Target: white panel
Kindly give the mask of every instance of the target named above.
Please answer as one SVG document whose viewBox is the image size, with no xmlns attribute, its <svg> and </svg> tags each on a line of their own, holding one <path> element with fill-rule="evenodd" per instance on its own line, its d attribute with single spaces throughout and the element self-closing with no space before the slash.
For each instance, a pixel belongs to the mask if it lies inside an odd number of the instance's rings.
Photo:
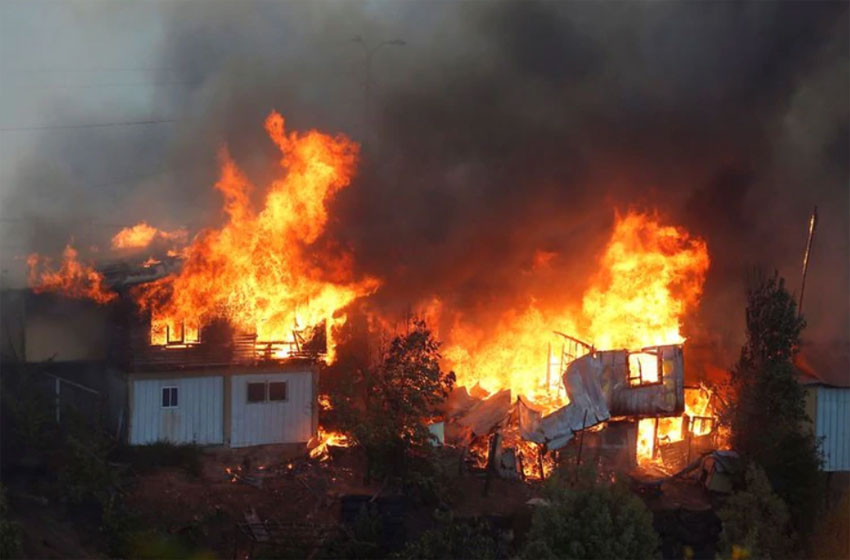
<svg viewBox="0 0 850 560">
<path fill-rule="evenodd" d="M 850 471 L 850 417 L 850 389 L 819 386 L 818 391 L 816 419 L 816 435 L 823 439 L 823 449 L 826 471 Z"/>
<path fill-rule="evenodd" d="M 312 419 L 315 396 L 312 389 L 312 372 L 231 375 L 231 407 L 231 446 L 236 447 L 280 443 L 307 442 L 312 436 Z M 265 382 L 274 382 L 285 381 L 287 385 L 287 400 L 256 403 L 247 403 L 247 383 Z"/>
<path fill-rule="evenodd" d="M 164 440 L 178 443 L 219 444 L 223 443 L 223 379 L 220 375 L 213 377 L 192 377 L 161 379 L 141 379 L 133 381 L 133 412 L 129 438 L 130 444 L 144 444 Z M 169 386 L 176 386 L 178 390 L 178 406 L 173 408 L 162 408 L 161 403 L 161 389 Z"/>
</svg>

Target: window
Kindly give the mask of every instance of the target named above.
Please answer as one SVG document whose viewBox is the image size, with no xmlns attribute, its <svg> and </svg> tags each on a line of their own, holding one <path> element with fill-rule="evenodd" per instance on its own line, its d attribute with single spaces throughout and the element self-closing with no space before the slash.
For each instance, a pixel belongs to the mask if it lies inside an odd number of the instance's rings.
<svg viewBox="0 0 850 560">
<path fill-rule="evenodd" d="M 287 386 L 286 382 L 247 382 L 247 403 L 257 403 L 279 401 L 287 401 Z"/>
<path fill-rule="evenodd" d="M 662 382 L 659 364 L 661 359 L 658 354 L 650 352 L 636 352 L 628 354 L 627 367 L 627 374 L 629 385 L 634 386 L 653 384 Z"/>
<path fill-rule="evenodd" d="M 287 386 L 286 382 L 269 382 L 268 388 L 269 397 L 269 401 L 285 401 L 287 397 Z"/>
<path fill-rule="evenodd" d="M 178 406 L 178 388 L 173 386 L 168 387 L 162 387 L 162 408 L 174 408 Z"/>
<path fill-rule="evenodd" d="M 247 400 L 249 403 L 262 402 L 266 401 L 266 385 L 264 382 L 256 383 L 250 383 L 250 381 L 247 385 Z"/>
</svg>

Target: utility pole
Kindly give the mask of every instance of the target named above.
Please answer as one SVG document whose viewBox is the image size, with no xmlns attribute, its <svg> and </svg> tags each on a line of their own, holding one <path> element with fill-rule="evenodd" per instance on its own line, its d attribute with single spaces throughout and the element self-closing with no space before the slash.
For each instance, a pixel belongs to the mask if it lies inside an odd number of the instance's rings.
<svg viewBox="0 0 850 560">
<path fill-rule="evenodd" d="M 817 223 L 817 206 L 814 206 L 809 222 L 807 242 L 803 258 L 801 289 L 800 297 L 798 305 L 798 315 L 802 315 L 803 300 L 807 275 L 811 254 L 813 239 Z"/>
<path fill-rule="evenodd" d="M 400 39 L 395 39 L 383 41 L 374 46 L 370 47 L 360 35 L 353 37 L 352 42 L 358 43 L 363 47 L 365 55 L 365 65 L 364 69 L 365 73 L 364 90 L 364 127 L 368 128 L 370 120 L 370 112 L 372 81 L 371 72 L 372 64 L 372 60 L 376 52 L 383 47 L 390 46 L 403 46 L 407 43 Z"/>
</svg>

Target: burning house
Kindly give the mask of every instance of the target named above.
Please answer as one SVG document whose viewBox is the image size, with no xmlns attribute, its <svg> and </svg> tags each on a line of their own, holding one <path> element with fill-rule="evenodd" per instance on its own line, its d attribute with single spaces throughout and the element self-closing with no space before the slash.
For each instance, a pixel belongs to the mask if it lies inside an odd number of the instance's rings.
<svg viewBox="0 0 850 560">
<path fill-rule="evenodd" d="M 353 280 L 345 250 L 325 246 L 315 247 L 327 221 L 326 200 L 349 183 L 358 146 L 344 137 L 331 137 L 313 130 L 304 134 L 285 131 L 283 117 L 273 112 L 266 122 L 266 130 L 283 155 L 281 166 L 289 172 L 269 188 L 262 209 L 256 212 L 249 194 L 251 185 L 225 153 L 222 157 L 222 176 L 216 187 L 224 196 L 227 221 L 221 228 L 202 231 L 186 246 L 186 232 L 162 232 L 143 222 L 116 233 L 111 248 L 121 258 L 111 265 L 95 267 L 81 261 L 70 244 L 57 265 L 38 255 L 29 256 L 30 284 L 36 294 L 51 292 L 94 308 L 99 320 L 93 330 L 101 333 L 99 350 L 103 373 L 98 384 L 119 378 L 104 395 L 115 404 L 109 418 L 133 445 L 163 440 L 238 447 L 273 443 L 306 442 L 318 432 L 317 363 L 333 355 L 332 327 L 345 319 L 338 311 L 357 297 L 377 287 L 375 279 Z M 69 336 L 84 327 L 81 314 L 51 325 Z M 57 343 L 44 326 L 40 335 L 33 336 L 37 344 Z M 20 323 L 28 325 L 39 320 L 36 315 L 24 312 Z M 164 253 L 144 258 L 140 250 Z M 310 249 L 322 250 L 321 260 Z"/>
<path fill-rule="evenodd" d="M 70 245 L 57 266 L 37 254 L 29 257 L 30 282 L 36 292 L 56 292 L 110 309 L 105 355 L 123 377 L 124 406 L 113 414 L 133 444 L 162 440 L 238 446 L 308 440 L 317 430 L 317 363 L 334 359 L 336 327 L 345 322 L 345 307 L 379 289 L 380 279 L 354 274 L 353 256 L 323 235 L 329 219 L 327 203 L 336 192 L 348 186 L 355 169 L 358 146 L 344 136 L 286 131 L 283 116 L 273 112 L 266 120 L 266 131 L 281 153 L 282 178 L 271 183 L 257 206 L 252 185 L 224 151 L 216 189 L 223 195 L 224 224 L 198 233 L 190 242 L 186 230 L 162 231 L 144 222 L 117 232 L 111 241 L 116 263 L 96 268 L 82 262 Z M 482 437 L 501 433 L 503 446 L 521 462 L 522 449 L 540 454 L 560 452 L 576 440 L 598 450 L 609 450 L 630 465 L 654 463 L 669 469 L 687 459 L 697 436 L 714 435 L 710 395 L 693 384 L 686 388 L 681 329 L 683 316 L 698 304 L 709 263 L 707 245 L 681 228 L 663 224 L 657 214 L 632 211 L 616 216 L 613 230 L 578 307 L 539 300 L 507 310 L 493 328 L 481 329 L 473 320 L 433 299 L 419 308 L 445 341 L 444 365 L 457 373 L 458 388 L 447 404 L 444 440 L 476 452 Z M 537 252 L 533 265 L 538 272 L 548 266 L 555 254 Z M 540 335 L 556 328 L 576 333 L 593 344 L 555 331 L 556 340 Z"/>
</svg>

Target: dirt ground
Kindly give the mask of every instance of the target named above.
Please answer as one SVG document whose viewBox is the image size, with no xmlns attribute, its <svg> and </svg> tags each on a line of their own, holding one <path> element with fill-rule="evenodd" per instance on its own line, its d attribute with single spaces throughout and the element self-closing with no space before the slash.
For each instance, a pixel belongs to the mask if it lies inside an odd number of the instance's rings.
<svg viewBox="0 0 850 560">
<path fill-rule="evenodd" d="M 204 456 L 201 475 L 197 477 L 179 469 L 163 469 L 139 477 L 128 497 L 128 504 L 140 517 L 143 524 L 167 533 L 186 536 L 197 542 L 203 542 L 209 550 L 219 557 L 243 556 L 248 538 L 237 534 L 236 524 L 246 522 L 245 512 L 255 512 L 258 519 L 265 522 L 327 526 L 339 524 L 341 496 L 350 495 L 382 496 L 387 491 L 377 484 L 364 484 L 365 463 L 360 453 L 350 448 L 332 448 L 325 460 L 309 459 L 302 445 L 255 447 L 248 451 L 211 449 Z M 487 497 L 483 495 L 485 481 L 482 476 L 466 475 L 451 479 L 449 495 L 456 516 L 516 517 L 518 512 L 529 511 L 526 501 L 535 495 L 535 486 L 493 477 Z M 413 504 L 407 515 L 423 528 L 431 517 L 431 509 Z"/>
</svg>

